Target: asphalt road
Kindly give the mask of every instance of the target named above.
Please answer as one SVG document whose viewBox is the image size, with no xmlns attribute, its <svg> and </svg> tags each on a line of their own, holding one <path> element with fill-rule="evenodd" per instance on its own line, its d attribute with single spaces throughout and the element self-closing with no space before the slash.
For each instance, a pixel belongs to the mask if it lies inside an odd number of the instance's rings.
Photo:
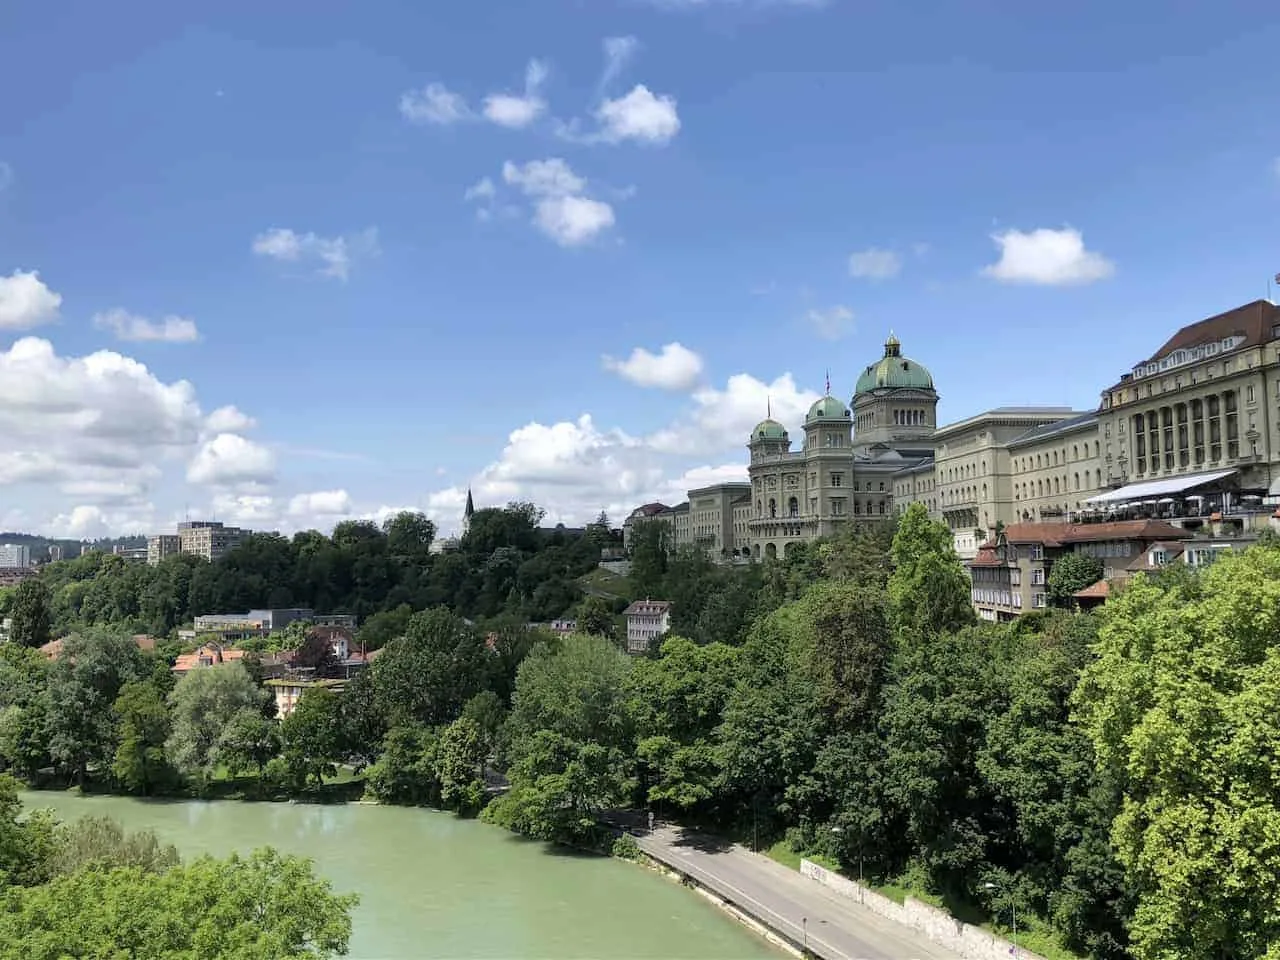
<svg viewBox="0 0 1280 960">
<path fill-rule="evenodd" d="M 659 825 L 652 834 L 637 830 L 636 841 L 643 851 L 694 879 L 707 888 L 776 929 L 824 960 L 959 960 L 959 954 L 945 950 L 907 928 L 883 918 L 775 861 L 739 846 L 685 832 L 681 828 Z"/>
</svg>

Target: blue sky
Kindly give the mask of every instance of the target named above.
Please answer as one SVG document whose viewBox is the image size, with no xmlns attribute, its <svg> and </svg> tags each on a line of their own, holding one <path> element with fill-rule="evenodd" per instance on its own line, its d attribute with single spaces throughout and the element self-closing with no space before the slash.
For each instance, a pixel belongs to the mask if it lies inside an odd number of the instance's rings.
<svg viewBox="0 0 1280 960">
<path fill-rule="evenodd" d="M 1183 325 L 1262 296 L 1280 265 L 1280 135 L 1274 67 L 1280 24 L 1272 3 L 1128 4 L 1081 3 L 1040 13 L 1021 3 L 543 0 L 537 4 L 311 3 L 25 3 L 7 11 L 0 51 L 0 526 L 78 534 L 159 529 L 186 512 L 285 530 L 416 506 L 452 528 L 469 482 L 482 504 L 527 496 L 573 521 L 742 471 L 745 434 L 769 397 L 793 431 L 830 368 L 833 392 L 845 398 L 891 328 L 936 378 L 944 420 L 1011 403 L 1095 405 L 1099 390 Z M 639 347 L 653 362 L 627 364 Z"/>
</svg>

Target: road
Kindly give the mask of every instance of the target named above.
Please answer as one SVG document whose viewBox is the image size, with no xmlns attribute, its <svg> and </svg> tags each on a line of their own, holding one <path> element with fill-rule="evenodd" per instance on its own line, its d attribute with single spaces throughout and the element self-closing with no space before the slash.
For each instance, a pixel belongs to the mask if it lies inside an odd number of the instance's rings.
<svg viewBox="0 0 1280 960">
<path fill-rule="evenodd" d="M 909 929 L 884 918 L 791 869 L 737 845 L 660 824 L 651 834 L 639 829 L 634 836 L 642 851 L 694 879 L 699 883 L 826 960 L 959 960 L 959 954 L 943 949 Z"/>
</svg>

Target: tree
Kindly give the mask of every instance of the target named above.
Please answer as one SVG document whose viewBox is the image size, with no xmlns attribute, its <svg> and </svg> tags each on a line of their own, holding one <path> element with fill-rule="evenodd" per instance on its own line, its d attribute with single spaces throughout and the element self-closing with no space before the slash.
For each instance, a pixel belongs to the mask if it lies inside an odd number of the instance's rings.
<svg viewBox="0 0 1280 960">
<path fill-rule="evenodd" d="M 436 525 L 421 512 L 403 511 L 384 521 L 383 532 L 387 539 L 388 552 L 397 559 L 412 560 L 421 560 L 427 557 L 436 535 Z"/>
<path fill-rule="evenodd" d="M 264 716 L 263 711 L 250 706 L 239 709 L 221 731 L 214 752 L 232 777 L 247 772 L 256 772 L 260 792 L 266 765 L 281 752 L 282 745 L 280 724 Z"/>
<path fill-rule="evenodd" d="M 336 765 L 342 758 L 342 730 L 338 695 L 326 687 L 316 686 L 306 690 L 298 701 L 293 711 L 281 722 L 282 755 L 291 772 L 295 783 L 301 785 L 312 779 L 316 786 L 322 786 L 324 777 L 336 775 Z"/>
<path fill-rule="evenodd" d="M 310 861 L 264 849 L 244 858 L 236 854 L 224 860 L 206 857 L 156 873 L 135 866 L 84 870 L 56 878 L 47 884 L 15 892 L 0 915 L 0 956 L 38 960 L 54 960 L 67 956 L 128 957 L 145 960 L 179 957 L 201 958 L 232 957 L 242 960 L 297 960 L 341 956 L 347 952 L 351 931 L 350 913 L 359 899 L 354 895 L 336 895 L 328 881 L 318 878 Z"/>
<path fill-rule="evenodd" d="M 47 879 L 49 861 L 53 854 L 56 823 L 48 812 L 38 811 L 23 817 L 23 806 L 18 794 L 17 783 L 8 775 L 0 775 L 0 893 L 9 885 L 31 885 L 42 883 Z"/>
<path fill-rule="evenodd" d="M 179 680 L 168 698 L 172 720 L 172 730 L 166 745 L 171 760 L 182 773 L 195 779 L 198 786 L 203 786 L 212 776 L 220 760 L 217 750 L 225 728 L 240 711 L 246 709 L 261 711 L 267 698 L 239 663 L 231 662 L 207 667 L 195 667 Z"/>
<path fill-rule="evenodd" d="M 48 864 L 49 874 L 54 877 L 71 875 L 89 867 L 108 870 L 120 867 L 133 867 L 145 873 L 160 873 L 178 865 L 181 861 L 175 846 L 161 843 L 153 831 L 126 832 L 118 822 L 106 817 L 86 816 L 72 823 L 58 825 L 54 835 L 54 849 Z"/>
<path fill-rule="evenodd" d="M 612 639 L 616 638 L 616 623 L 611 604 L 600 596 L 592 595 L 586 597 L 579 606 L 576 617 L 577 629 L 584 634 Z"/>
<path fill-rule="evenodd" d="M 113 707 L 119 721 L 119 742 L 112 765 L 112 773 L 127 790 L 149 796 L 158 788 L 162 788 L 173 780 L 173 771 L 166 757 L 165 744 L 170 732 L 169 713 L 162 694 L 153 682 L 147 680 L 127 683 L 122 687 Z"/>
<path fill-rule="evenodd" d="M 1082 553 L 1075 552 L 1062 555 L 1053 562 L 1047 582 L 1047 590 L 1051 603 L 1057 607 L 1071 607 L 1075 605 L 1074 594 L 1098 581 L 1102 578 L 1104 570 L 1102 560 Z"/>
<path fill-rule="evenodd" d="M 440 739 L 437 767 L 441 793 L 441 800 L 444 805 L 461 813 L 471 813 L 479 809 L 483 801 L 484 784 L 480 777 L 480 770 L 486 756 L 486 747 L 480 727 L 474 720 L 464 716 L 456 720 L 445 729 Z"/>
<path fill-rule="evenodd" d="M 891 621 L 897 634 L 904 638 L 914 638 L 926 633 L 938 633 L 957 629 L 974 621 L 975 617 L 971 604 L 969 580 L 955 553 L 953 536 L 945 524 L 931 520 L 923 504 L 914 501 L 901 516 L 891 547 L 893 570 L 888 582 Z"/>
<path fill-rule="evenodd" d="M 12 599 L 10 636 L 13 642 L 29 647 L 40 647 L 51 640 L 51 599 L 49 590 L 44 581 L 36 576 L 22 581 L 15 590 Z"/>
<path fill-rule="evenodd" d="M 372 797 L 382 802 L 402 804 L 438 804 L 440 800 L 440 782 L 437 767 L 439 752 L 439 738 L 435 731 L 422 725 L 413 724 L 394 727 L 387 733 L 379 759 L 367 770 L 366 788 Z"/>
<path fill-rule="evenodd" d="M 1280 743 L 1280 719 L 1274 706 L 1280 701 L 1280 549 L 1258 546 L 1242 553 L 1229 552 L 1199 574 L 1199 584 L 1163 584 L 1139 574 L 1105 606 L 1093 662 L 1086 666 L 1075 694 L 1077 717 L 1092 741 L 1100 774 L 1119 783 L 1123 799 L 1111 836 L 1138 901 L 1130 928 L 1133 955 L 1140 960 L 1189 960 L 1194 957 L 1274 958 L 1280 938 L 1280 847 L 1267 838 L 1280 837 L 1280 803 L 1276 788 L 1276 744 Z"/>
<path fill-rule="evenodd" d="M 100 629 L 87 629 L 66 639 L 60 656 L 49 668 L 47 711 L 45 717 L 50 757 L 83 787 L 90 766 L 103 769 L 112 763 L 117 744 L 117 715 L 113 707 L 125 684 L 150 676 L 149 664 L 129 637 Z"/>
<path fill-rule="evenodd" d="M 484 642 L 472 626 L 444 609 L 436 608 L 412 616 L 403 635 L 389 644 L 371 666 L 378 699 L 386 716 L 395 724 L 418 721 L 432 725 L 450 723 L 458 714 L 463 703 L 480 689 L 487 665 Z"/>
<path fill-rule="evenodd" d="M 670 524 L 666 520 L 648 519 L 635 521 L 632 526 L 629 548 L 632 566 L 629 576 L 637 596 L 660 597 L 663 591 L 672 544 Z"/>
<path fill-rule="evenodd" d="M 334 650 L 330 632 L 324 628 L 312 627 L 306 630 L 301 643 L 295 650 L 293 663 L 295 667 L 314 671 L 315 675 L 319 677 L 327 676 L 339 663 L 337 655 Z"/>
</svg>

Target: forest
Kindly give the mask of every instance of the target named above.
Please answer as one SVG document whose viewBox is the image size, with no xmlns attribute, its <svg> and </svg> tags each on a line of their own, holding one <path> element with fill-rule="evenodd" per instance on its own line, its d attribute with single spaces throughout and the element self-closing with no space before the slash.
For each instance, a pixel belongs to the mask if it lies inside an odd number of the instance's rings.
<svg viewBox="0 0 1280 960">
<path fill-rule="evenodd" d="M 466 608 L 388 589 L 377 612 L 389 637 L 379 656 L 341 692 L 310 690 L 283 723 L 241 663 L 196 670 L 175 682 L 163 657 L 142 652 L 107 617 L 81 617 L 62 657 L 52 663 L 21 643 L 0 647 L 0 757 L 10 773 L 28 781 L 140 793 L 213 794 L 229 785 L 258 796 L 315 796 L 347 784 L 382 802 L 442 806 L 544 840 L 599 847 L 602 813 L 645 807 L 787 858 L 818 857 L 890 894 L 908 892 L 1007 929 L 1016 910 L 1022 945 L 1047 956 L 1163 960 L 1280 958 L 1280 719 L 1280 547 L 1268 542 L 1199 570 L 1183 567 L 1135 579 L 1095 614 L 1055 609 L 1006 624 L 978 623 L 948 529 L 913 505 L 893 526 L 850 530 L 770 564 L 723 568 L 668 545 L 660 528 L 638 530 L 631 588 L 678 603 L 671 633 L 649 657 L 626 657 L 612 636 L 614 620 L 593 615 L 599 596 L 578 600 L 580 634 L 554 638 L 528 626 L 516 562 L 504 596 L 484 591 L 489 561 L 512 550 L 528 561 L 554 549 L 588 552 L 584 543 L 520 547 L 497 538 L 422 562 L 432 572 L 446 555 L 470 564 L 457 579 L 493 600 L 483 621 L 463 619 Z M 279 576 L 298 590 L 298 567 L 281 564 Z M 401 556 L 389 532 L 375 555 Z M 113 595 L 100 568 L 88 589 Z M 500 796 L 487 788 L 497 774 L 510 785 Z M 251 569 L 233 554 L 231 570 Z"/>
</svg>

